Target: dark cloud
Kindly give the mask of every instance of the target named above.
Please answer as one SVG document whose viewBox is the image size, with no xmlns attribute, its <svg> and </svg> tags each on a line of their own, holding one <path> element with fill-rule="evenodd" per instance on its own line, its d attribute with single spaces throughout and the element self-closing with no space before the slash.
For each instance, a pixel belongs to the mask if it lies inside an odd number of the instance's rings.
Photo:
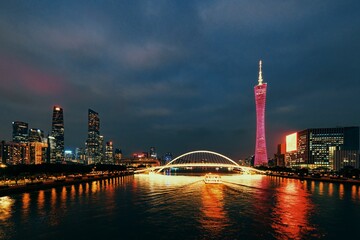
<svg viewBox="0 0 360 240">
<path fill-rule="evenodd" d="M 128 154 L 137 151 L 146 151 L 154 145 L 160 154 L 170 151 L 177 155 L 189 150 L 204 149 L 217 151 L 235 159 L 246 157 L 254 153 L 255 139 L 255 108 L 253 88 L 257 83 L 258 61 L 263 59 L 263 76 L 268 85 L 266 113 L 266 128 L 269 157 L 275 152 L 277 144 L 283 141 L 285 134 L 311 127 L 325 127 L 359 125 L 360 113 L 356 104 L 360 87 L 357 71 L 360 64 L 358 59 L 360 36 L 360 3 L 355 1 L 230 1 L 26 1 L 15 0 L 0 2 L 0 100 L 1 114 L 0 137 L 7 140 L 11 139 L 11 122 L 16 120 L 27 121 L 31 127 L 38 127 L 46 132 L 50 131 L 52 106 L 56 104 L 63 106 L 65 122 L 65 144 L 67 148 L 83 147 L 86 138 L 87 109 L 91 108 L 100 114 L 102 135 Z"/>
</svg>

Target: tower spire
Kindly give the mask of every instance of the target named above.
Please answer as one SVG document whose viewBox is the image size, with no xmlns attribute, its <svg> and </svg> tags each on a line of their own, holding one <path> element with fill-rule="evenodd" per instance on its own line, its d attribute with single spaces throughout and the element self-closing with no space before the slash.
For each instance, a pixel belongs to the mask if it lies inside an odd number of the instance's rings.
<svg viewBox="0 0 360 240">
<path fill-rule="evenodd" d="M 259 75 L 258 82 L 259 84 L 257 85 L 262 85 L 263 80 L 262 77 L 262 60 L 260 60 L 259 63 Z"/>
</svg>

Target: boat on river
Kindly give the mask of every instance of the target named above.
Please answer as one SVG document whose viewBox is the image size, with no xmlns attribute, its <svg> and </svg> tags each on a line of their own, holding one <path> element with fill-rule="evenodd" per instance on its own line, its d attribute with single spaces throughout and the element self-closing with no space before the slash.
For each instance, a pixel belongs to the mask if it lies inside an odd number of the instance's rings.
<svg viewBox="0 0 360 240">
<path fill-rule="evenodd" d="M 208 175 L 207 173 L 204 177 L 204 182 L 207 184 L 220 184 L 222 183 L 220 175 L 208 173 Z"/>
</svg>

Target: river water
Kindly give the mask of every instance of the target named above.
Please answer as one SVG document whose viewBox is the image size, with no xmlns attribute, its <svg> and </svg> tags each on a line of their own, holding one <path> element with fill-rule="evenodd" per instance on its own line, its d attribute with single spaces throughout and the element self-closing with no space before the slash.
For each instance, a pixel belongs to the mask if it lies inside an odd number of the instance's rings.
<svg viewBox="0 0 360 240">
<path fill-rule="evenodd" d="M 258 175 L 222 175 L 223 184 L 204 184 L 202 176 L 175 176 L 139 174 L 128 176 L 26 193 L 0 197 L 0 239 L 170 239 L 330 239 L 351 238 L 358 239 L 360 223 L 360 186 L 312 181 L 305 181 Z"/>
</svg>

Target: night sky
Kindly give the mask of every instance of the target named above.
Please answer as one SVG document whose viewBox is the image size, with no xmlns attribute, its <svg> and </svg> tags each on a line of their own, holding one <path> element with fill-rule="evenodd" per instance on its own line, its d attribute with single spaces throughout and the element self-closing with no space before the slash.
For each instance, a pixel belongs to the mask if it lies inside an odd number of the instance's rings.
<svg viewBox="0 0 360 240">
<path fill-rule="evenodd" d="M 2 0 L 0 5 L 0 139 L 10 141 L 12 137 L 12 121 L 23 121 L 29 123 L 29 128 L 40 128 L 47 134 L 51 129 L 52 107 L 59 104 L 64 110 L 65 132 L 65 147 L 72 150 L 76 147 L 83 147 L 87 136 L 87 112 L 89 108 L 99 113 L 101 123 L 100 132 L 106 141 L 113 140 L 115 147 L 121 149 L 126 156 L 138 151 L 148 151 L 153 145 L 160 156 L 166 152 L 171 152 L 176 156 L 191 150 L 205 149 L 218 152 L 237 160 L 253 155 L 255 148 L 256 122 L 254 92 L 258 77 L 258 60 L 263 60 L 263 78 L 268 84 L 266 112 L 266 135 L 269 158 L 275 153 L 277 144 L 283 142 L 286 134 L 310 128 L 360 125 L 360 78 L 360 1 L 319 0 L 289 1 L 278 0 L 175 1 L 158 0 L 140 1 L 74 1 Z"/>
</svg>

